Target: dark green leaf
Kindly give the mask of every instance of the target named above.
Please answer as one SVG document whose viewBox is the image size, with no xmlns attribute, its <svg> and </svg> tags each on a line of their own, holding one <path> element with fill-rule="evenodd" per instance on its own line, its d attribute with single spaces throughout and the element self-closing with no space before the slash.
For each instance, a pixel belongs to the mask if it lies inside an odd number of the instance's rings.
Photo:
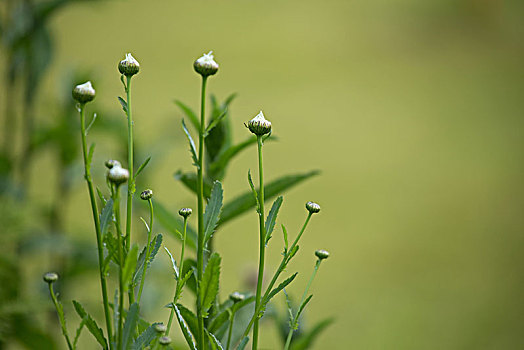
<svg viewBox="0 0 524 350">
<path fill-rule="evenodd" d="M 123 98 L 119 97 L 118 96 L 118 100 L 120 103 L 124 112 L 127 114 L 128 112 L 128 107 L 127 103 Z"/>
<path fill-rule="evenodd" d="M 139 315 L 138 316 L 139 306 L 135 301 L 130 307 L 126 317 L 125 323 L 123 328 L 122 341 L 122 350 L 128 349 L 128 345 L 132 339 L 135 330 Z"/>
<path fill-rule="evenodd" d="M 179 304 L 176 304 L 183 318 L 186 322 L 188 326 L 188 327 L 192 334 L 198 334 L 198 322 L 197 318 L 193 312 L 181 304 L 177 303 Z"/>
<path fill-rule="evenodd" d="M 214 172 L 218 172 L 226 168 L 230 160 L 238 154 L 249 146 L 257 143 L 257 140 L 255 136 L 249 138 L 241 143 L 234 146 L 230 147 L 226 150 L 218 155 L 215 161 L 210 164 L 210 171 Z"/>
<path fill-rule="evenodd" d="M 245 306 L 246 306 L 254 302 L 255 300 L 255 296 L 251 296 L 247 297 L 243 300 L 234 304 L 232 307 L 233 312 L 236 312 Z"/>
<path fill-rule="evenodd" d="M 193 165 L 195 165 L 198 169 L 199 165 L 198 158 L 196 149 L 195 144 L 185 124 L 184 119 L 182 119 L 182 123 L 183 129 L 186 135 L 190 146 L 190 150 L 192 157 L 193 161 Z"/>
<path fill-rule="evenodd" d="M 224 350 L 223 349 L 222 345 L 220 342 L 213 334 L 206 329 L 205 328 L 206 333 L 213 348 L 214 349 Z"/>
<path fill-rule="evenodd" d="M 270 211 L 267 217 L 265 224 L 266 233 L 265 244 L 267 245 L 272 233 L 273 232 L 277 217 L 278 213 L 283 201 L 283 197 L 279 196 L 274 202 Z"/>
<path fill-rule="evenodd" d="M 208 328 L 210 332 L 214 333 L 215 332 L 223 325 L 229 320 L 230 310 L 227 309 L 221 312 L 212 319 L 207 328 Z"/>
<path fill-rule="evenodd" d="M 224 118 L 227 114 L 227 109 L 225 109 L 218 117 L 214 118 L 211 122 L 207 127 L 204 133 L 204 137 L 206 137 L 209 135 L 210 131 L 218 125 Z"/>
<path fill-rule="evenodd" d="M 197 175 L 193 172 L 182 173 L 182 171 L 180 170 L 173 175 L 175 179 L 182 182 L 189 190 L 196 194 L 197 192 Z M 212 182 L 208 178 L 204 177 L 204 197 L 209 198 L 211 194 Z"/>
<path fill-rule="evenodd" d="M 100 227 L 102 236 L 104 236 L 107 232 L 107 231 L 110 226 L 112 220 L 113 214 L 113 200 L 109 199 L 103 209 L 100 215 Z"/>
<path fill-rule="evenodd" d="M 180 312 L 180 311 L 176 305 L 173 305 L 174 311 L 175 309 L 175 314 L 185 339 L 191 350 L 196 350 L 196 345 L 194 341 L 193 337 L 188 327 L 186 322 L 182 316 Z"/>
<path fill-rule="evenodd" d="M 200 122 L 197 116 L 193 111 L 193 110 L 186 105 L 181 102 L 182 101 L 175 100 L 175 103 L 186 115 L 195 128 L 196 132 L 200 132 Z"/>
<path fill-rule="evenodd" d="M 93 318 L 87 313 L 79 302 L 73 300 L 74 307 L 80 318 L 84 320 L 87 328 L 95 338 L 100 345 L 101 345 L 103 349 L 108 349 L 107 339 L 105 338 L 102 330 L 98 326 Z"/>
<path fill-rule="evenodd" d="M 244 350 L 245 346 L 246 346 L 249 340 L 249 336 L 245 336 L 241 341 L 238 346 L 237 349 L 238 350 Z"/>
<path fill-rule="evenodd" d="M 204 215 L 204 245 L 211 238 L 214 232 L 219 219 L 222 207 L 223 195 L 222 184 L 218 181 L 216 181 L 213 186 L 210 199 L 206 207 Z"/>
<path fill-rule="evenodd" d="M 201 296 L 202 303 L 203 313 L 207 315 L 207 312 L 213 304 L 218 293 L 219 285 L 220 267 L 221 259 L 218 253 L 214 252 L 210 257 L 207 264 L 201 283 Z"/>
<path fill-rule="evenodd" d="M 157 335 L 155 328 L 156 324 L 157 325 L 161 323 L 153 323 L 153 324 L 146 328 L 137 338 L 133 343 L 131 347 L 132 350 L 142 350 L 147 348 L 156 337 Z"/>
<path fill-rule="evenodd" d="M 140 166 L 136 172 L 135 175 L 135 179 L 143 170 L 143 169 L 147 166 L 151 159 L 151 157 L 148 157 Z"/>
<path fill-rule="evenodd" d="M 97 194 L 99 198 L 102 203 L 102 205 L 103 205 L 106 206 L 104 205 L 108 202 L 107 201 L 102 193 L 98 187 L 95 189 L 97 190 Z"/>
<path fill-rule="evenodd" d="M 174 215 L 165 208 L 159 201 L 155 201 L 155 217 L 164 228 L 169 232 L 176 238 L 180 238 L 176 232 L 182 232 L 184 227 L 182 219 Z M 197 240 L 195 231 L 188 225 L 187 229 L 186 242 L 186 246 L 196 250 L 196 242 Z"/>
<path fill-rule="evenodd" d="M 127 292 L 129 285 L 132 281 L 133 272 L 134 272 L 136 267 L 138 254 L 138 245 L 134 245 L 128 253 L 126 258 L 125 259 L 124 267 L 122 272 L 123 276 L 122 275 L 124 286 L 124 292 Z"/>
</svg>

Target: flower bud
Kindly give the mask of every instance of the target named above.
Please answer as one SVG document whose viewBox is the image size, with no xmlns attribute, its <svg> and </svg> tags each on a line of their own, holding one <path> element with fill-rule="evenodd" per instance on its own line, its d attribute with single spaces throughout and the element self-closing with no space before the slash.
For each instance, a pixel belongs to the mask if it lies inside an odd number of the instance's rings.
<svg viewBox="0 0 524 350">
<path fill-rule="evenodd" d="M 306 208 L 311 214 L 318 213 L 320 211 L 320 207 L 317 203 L 309 201 L 305 204 Z"/>
<path fill-rule="evenodd" d="M 185 218 L 189 217 L 192 213 L 192 209 L 190 208 L 181 208 L 179 211 L 179 215 Z"/>
<path fill-rule="evenodd" d="M 167 326 L 162 323 L 160 323 L 155 325 L 154 329 L 156 332 L 161 334 L 166 332 L 167 330 Z"/>
<path fill-rule="evenodd" d="M 158 343 L 162 345 L 169 345 L 171 342 L 171 338 L 167 336 L 164 336 L 159 338 Z"/>
<path fill-rule="evenodd" d="M 119 166 L 114 166 L 114 167 L 110 169 L 107 175 L 108 180 L 114 184 L 118 186 L 119 185 L 126 182 L 129 178 L 129 171 Z"/>
<path fill-rule="evenodd" d="M 95 91 L 90 81 L 87 82 L 76 86 L 75 87 L 72 92 L 73 99 L 82 104 L 84 104 L 93 100 L 95 96 Z"/>
<path fill-rule="evenodd" d="M 115 160 L 108 160 L 105 162 L 105 166 L 109 169 L 112 169 L 114 167 L 121 167 L 121 165 L 119 161 Z"/>
<path fill-rule="evenodd" d="M 46 283 L 50 284 L 58 280 L 58 274 L 54 272 L 49 272 L 44 274 L 43 279 Z"/>
<path fill-rule="evenodd" d="M 260 113 L 255 117 L 248 122 L 245 126 L 254 134 L 258 136 L 259 136 L 270 133 L 271 131 L 271 122 L 265 119 L 265 118 L 262 111 L 260 111 Z"/>
<path fill-rule="evenodd" d="M 205 54 L 194 62 L 194 70 L 202 76 L 205 77 L 216 74 L 218 70 L 219 66 L 218 65 L 214 60 L 214 56 L 212 55 L 212 51 L 211 51 L 207 54 Z"/>
<path fill-rule="evenodd" d="M 129 77 L 134 75 L 138 73 L 139 72 L 139 68 L 140 66 L 137 60 L 129 53 L 127 53 L 125 59 L 119 62 L 118 67 L 119 72 L 124 75 Z"/>
<path fill-rule="evenodd" d="M 329 252 L 325 250 L 317 250 L 316 252 L 315 250 L 315 254 L 320 260 L 327 259 L 329 256 Z"/>
<path fill-rule="evenodd" d="M 153 191 L 151 189 L 147 189 L 140 194 L 140 198 L 143 200 L 147 200 L 151 199 L 153 195 Z"/>
<path fill-rule="evenodd" d="M 234 292 L 229 295 L 229 299 L 235 303 L 242 301 L 245 299 L 245 296 L 242 294 L 238 292 Z"/>
</svg>

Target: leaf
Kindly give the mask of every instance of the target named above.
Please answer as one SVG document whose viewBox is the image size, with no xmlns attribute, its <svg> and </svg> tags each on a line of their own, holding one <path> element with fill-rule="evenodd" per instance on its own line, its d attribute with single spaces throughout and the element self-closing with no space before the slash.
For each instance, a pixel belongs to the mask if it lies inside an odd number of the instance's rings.
<svg viewBox="0 0 524 350">
<path fill-rule="evenodd" d="M 194 111 L 189 107 L 181 102 L 182 101 L 174 100 L 175 104 L 184 112 L 191 122 L 195 128 L 195 129 L 198 133 L 200 130 L 200 123 L 198 118 Z"/>
<path fill-rule="evenodd" d="M 208 136 L 210 131 L 218 125 L 224 118 L 227 114 L 228 110 L 226 108 L 219 116 L 213 119 L 207 127 L 204 133 L 204 137 L 206 137 Z"/>
<path fill-rule="evenodd" d="M 186 322 L 182 316 L 180 312 L 180 311 L 176 305 L 173 305 L 174 311 L 175 309 L 175 314 L 185 339 L 191 350 L 196 350 L 196 345 L 194 341 L 193 337 L 188 327 Z"/>
<path fill-rule="evenodd" d="M 85 131 L 85 135 L 87 136 L 89 132 L 89 131 L 96 120 L 97 119 L 97 115 L 95 112 L 91 121 L 87 127 L 86 127 Z"/>
<path fill-rule="evenodd" d="M 190 150 L 192 157 L 193 161 L 193 165 L 194 165 L 198 168 L 199 168 L 199 164 L 196 149 L 195 144 L 185 124 L 184 119 L 182 119 L 182 123 L 183 129 L 186 135 L 190 146 Z"/>
<path fill-rule="evenodd" d="M 182 173 L 179 169 L 174 175 L 175 180 L 181 181 L 189 190 L 196 194 L 197 192 L 197 175 L 193 172 Z M 209 198 L 211 194 L 211 191 L 213 183 L 205 176 L 203 180 L 204 187 L 203 188 L 203 193 L 205 198 Z"/>
<path fill-rule="evenodd" d="M 281 226 L 282 228 L 284 240 L 284 254 L 287 254 L 288 248 L 288 234 L 286 229 L 284 225 L 282 224 Z"/>
<path fill-rule="evenodd" d="M 192 276 L 193 272 L 193 270 L 189 270 L 184 276 L 181 280 L 180 283 L 180 288 L 182 289 L 183 287 L 191 276 Z"/>
<path fill-rule="evenodd" d="M 243 350 L 247 344 L 249 340 L 249 336 L 245 336 L 241 341 L 238 346 L 237 349 L 238 350 Z"/>
<path fill-rule="evenodd" d="M 150 162 L 151 158 L 151 156 L 149 157 L 142 163 L 138 169 L 135 174 L 135 178 L 139 175 L 148 164 Z"/>
<path fill-rule="evenodd" d="M 122 272 L 123 276 L 124 292 L 128 292 L 127 291 L 132 280 L 133 273 L 135 270 L 137 262 L 138 250 L 138 245 L 134 245 L 128 253 L 126 258 L 125 259 L 124 267 Z"/>
<path fill-rule="evenodd" d="M 208 328 L 210 332 L 214 333 L 215 332 L 223 325 L 229 320 L 230 312 L 232 312 L 228 309 L 225 310 L 221 312 L 213 318 L 207 327 Z"/>
<path fill-rule="evenodd" d="M 213 348 L 216 349 L 223 350 L 223 347 L 219 340 L 210 332 L 206 329 L 205 330 L 205 331 L 210 341 Z"/>
<path fill-rule="evenodd" d="M 131 349 L 134 350 L 141 350 L 147 348 L 156 337 L 157 333 L 155 329 L 155 326 L 162 323 L 154 323 L 151 325 L 142 332 L 132 344 Z"/>
<path fill-rule="evenodd" d="M 203 312 L 207 316 L 207 312 L 213 304 L 218 293 L 219 285 L 220 268 L 221 258 L 218 253 L 214 252 L 210 257 L 204 272 L 203 278 L 201 282 L 201 296 Z"/>
<path fill-rule="evenodd" d="M 78 315 L 83 319 L 85 323 L 87 328 L 95 338 L 100 345 L 101 345 L 103 349 L 108 349 L 107 339 L 105 338 L 102 330 L 98 326 L 93 318 L 87 313 L 79 302 L 75 300 L 73 300 L 74 307 Z"/>
<path fill-rule="evenodd" d="M 286 303 L 288 314 L 288 323 L 290 328 L 293 328 L 293 322 L 294 318 L 292 304 L 291 306 L 291 301 L 285 289 L 283 289 L 283 293 L 285 294 Z"/>
<path fill-rule="evenodd" d="M 314 341 L 322 331 L 334 321 L 332 318 L 330 318 L 321 321 L 315 325 L 312 329 L 305 333 L 301 333 L 301 334 L 297 339 L 292 342 L 291 349 L 294 350 L 302 350 L 311 349 Z"/>
<path fill-rule="evenodd" d="M 258 194 L 253 183 L 251 175 L 250 170 L 248 170 L 248 180 L 250 187 L 252 191 L 253 196 L 255 200 L 257 214 L 258 212 L 260 215 L 260 203 L 258 198 Z"/>
<path fill-rule="evenodd" d="M 97 194 L 104 207 L 107 202 L 107 201 L 102 193 L 98 187 L 95 189 L 97 190 Z"/>
<path fill-rule="evenodd" d="M 77 347 L 78 340 L 80 336 L 85 325 L 85 321 L 83 318 L 82 320 L 78 327 L 76 331 L 75 336 L 73 343 L 73 348 L 76 349 Z"/>
<path fill-rule="evenodd" d="M 123 98 L 119 97 L 118 96 L 118 100 L 120 103 L 124 112 L 127 114 L 128 112 L 128 107 L 127 103 Z"/>
<path fill-rule="evenodd" d="M 146 262 L 148 268 L 156 256 L 160 247 L 162 244 L 163 238 L 162 234 L 157 234 L 150 243 L 149 248 L 150 251 L 148 260 L 146 261 L 147 250 L 147 246 L 143 248 L 138 258 L 137 264 L 135 270 L 133 278 L 133 284 L 137 284 L 142 277 L 143 267 Z"/>
<path fill-rule="evenodd" d="M 298 319 L 303 311 L 304 311 L 304 309 L 311 299 L 312 299 L 313 295 L 310 295 L 310 296 L 306 298 L 302 304 L 300 306 L 297 313 L 296 317 L 297 321 Z"/>
<path fill-rule="evenodd" d="M 103 209 L 100 215 L 100 228 L 102 236 L 106 234 L 112 220 L 113 215 L 113 200 L 109 199 Z"/>
<path fill-rule="evenodd" d="M 254 302 L 255 300 L 255 296 L 252 295 L 252 296 L 247 297 L 243 300 L 234 304 L 231 309 L 235 312 L 236 312 L 245 306 L 246 306 Z"/>
<path fill-rule="evenodd" d="M 234 146 L 230 147 L 226 150 L 218 155 L 216 160 L 210 164 L 210 171 L 217 172 L 225 169 L 232 158 L 233 158 L 243 150 L 252 145 L 257 143 L 257 139 L 254 135 L 246 140 Z"/>
<path fill-rule="evenodd" d="M 89 148 L 88 152 L 87 163 L 87 168 L 90 168 L 91 166 L 93 156 L 95 147 L 95 143 L 92 143 Z"/>
<path fill-rule="evenodd" d="M 210 198 L 205 210 L 204 217 L 204 245 L 211 238 L 214 232 L 219 219 L 222 207 L 223 195 L 222 184 L 218 181 L 216 181 L 213 186 Z"/>
<path fill-rule="evenodd" d="M 320 173 L 317 170 L 306 173 L 293 175 L 288 175 L 280 178 L 269 183 L 264 187 L 265 195 L 265 201 L 311 177 Z M 223 208 L 219 225 L 220 225 L 240 215 L 256 205 L 256 201 L 253 197 L 251 193 L 244 193 L 244 194 L 225 204 Z"/>
<path fill-rule="evenodd" d="M 178 303 L 176 304 L 183 318 L 186 322 L 187 323 L 188 327 L 192 334 L 198 334 L 198 321 L 196 315 L 190 310 L 181 304 Z"/>
<path fill-rule="evenodd" d="M 295 273 L 282 282 L 275 288 L 271 291 L 266 300 L 264 300 L 264 304 L 266 304 L 277 294 L 294 280 L 298 273 L 299 272 L 295 272 Z"/>
<path fill-rule="evenodd" d="M 183 232 L 183 221 L 178 217 L 174 215 L 165 208 L 159 201 L 155 201 L 155 211 L 154 213 L 155 217 L 163 227 L 175 237 L 180 238 L 176 232 Z M 196 248 L 196 244 L 197 240 L 195 231 L 188 225 L 187 229 L 186 242 L 186 247 L 191 247 L 194 251 Z"/>
<path fill-rule="evenodd" d="M 274 202 L 265 222 L 266 233 L 265 244 L 267 245 L 271 237 L 271 233 L 273 232 L 276 221 L 276 220 L 278 213 L 283 201 L 283 197 L 279 196 Z"/>
<path fill-rule="evenodd" d="M 131 305 L 127 314 L 123 329 L 122 340 L 122 350 L 128 349 L 128 345 L 133 336 L 135 330 L 139 315 L 138 316 L 139 307 L 136 302 Z"/>
<path fill-rule="evenodd" d="M 104 243 L 107 251 L 107 255 L 106 259 L 109 259 L 107 262 L 108 264 L 111 259 L 117 266 L 120 266 L 120 263 L 118 253 L 118 241 L 110 234 L 108 234 L 104 236 Z"/>
<path fill-rule="evenodd" d="M 172 267 L 174 271 L 175 279 L 176 280 L 180 279 L 179 278 L 179 270 L 176 264 L 176 262 L 172 255 L 168 249 L 169 248 L 165 247 L 164 248 L 166 252 L 170 258 L 172 263 Z"/>
</svg>

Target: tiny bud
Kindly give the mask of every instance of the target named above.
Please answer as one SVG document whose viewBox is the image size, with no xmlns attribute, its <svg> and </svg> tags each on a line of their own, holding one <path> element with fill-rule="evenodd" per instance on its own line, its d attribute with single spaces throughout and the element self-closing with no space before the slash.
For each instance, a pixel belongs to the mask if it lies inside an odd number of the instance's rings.
<svg viewBox="0 0 524 350">
<path fill-rule="evenodd" d="M 49 272 L 44 274 L 43 279 L 45 282 L 50 284 L 58 280 L 58 274 L 54 272 Z"/>
<path fill-rule="evenodd" d="M 211 51 L 207 54 L 205 54 L 194 62 L 194 70 L 202 76 L 205 77 L 216 74 L 218 70 L 219 66 L 218 65 L 214 60 L 214 56 L 212 55 L 212 51 Z"/>
<path fill-rule="evenodd" d="M 119 161 L 115 160 L 108 160 L 105 162 L 105 166 L 109 169 L 112 169 L 114 167 L 121 167 L 121 165 Z"/>
<path fill-rule="evenodd" d="M 192 209 L 190 208 L 181 208 L 179 211 L 179 215 L 185 218 L 189 217 L 192 213 Z"/>
<path fill-rule="evenodd" d="M 140 198 L 143 200 L 147 200 L 151 199 L 153 195 L 153 191 L 151 189 L 147 189 L 140 194 Z"/>
<path fill-rule="evenodd" d="M 129 53 L 127 53 L 125 59 L 119 62 L 118 67 L 119 72 L 124 75 L 127 76 L 132 76 L 138 73 L 139 71 L 140 66 L 137 60 Z"/>
<path fill-rule="evenodd" d="M 95 91 L 90 81 L 87 82 L 76 86 L 75 87 L 72 92 L 73 99 L 82 104 L 84 104 L 91 101 L 95 98 Z"/>
<path fill-rule="evenodd" d="M 245 299 L 245 296 L 242 294 L 238 292 L 234 292 L 229 295 L 229 299 L 235 303 L 242 301 Z"/>
<path fill-rule="evenodd" d="M 320 260 L 327 259 L 329 256 L 329 252 L 325 250 L 317 250 L 316 252 L 315 250 L 315 254 Z"/>
<path fill-rule="evenodd" d="M 167 326 L 162 323 L 158 323 L 160 324 L 156 324 L 154 328 L 157 333 L 163 333 L 167 331 Z"/>
<path fill-rule="evenodd" d="M 318 213 L 320 211 L 320 207 L 317 203 L 309 201 L 305 204 L 306 208 L 311 214 L 316 213 Z"/>
<path fill-rule="evenodd" d="M 260 113 L 255 117 L 248 122 L 246 126 L 252 133 L 258 136 L 259 136 L 270 133 L 271 131 L 271 122 L 265 119 L 264 115 L 263 114 L 261 110 Z"/>
<path fill-rule="evenodd" d="M 169 345 L 171 342 L 171 338 L 167 336 L 164 336 L 159 338 L 158 343 L 162 345 Z"/>
<path fill-rule="evenodd" d="M 108 180 L 117 186 L 127 181 L 129 177 L 129 171 L 119 166 L 114 166 L 114 167 L 110 169 L 107 175 Z"/>
</svg>

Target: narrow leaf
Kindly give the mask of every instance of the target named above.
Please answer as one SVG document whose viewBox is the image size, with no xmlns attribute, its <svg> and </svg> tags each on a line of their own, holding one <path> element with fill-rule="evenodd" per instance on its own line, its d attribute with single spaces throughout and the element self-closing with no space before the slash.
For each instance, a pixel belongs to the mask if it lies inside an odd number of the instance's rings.
<svg viewBox="0 0 524 350">
<path fill-rule="evenodd" d="M 148 164 L 150 162 L 151 158 L 151 156 L 149 157 L 142 163 L 138 169 L 135 174 L 135 178 L 139 175 Z"/>
<path fill-rule="evenodd" d="M 125 260 L 124 267 L 122 273 L 123 274 L 124 292 L 127 292 L 129 285 L 132 280 L 133 273 L 135 270 L 137 262 L 138 252 L 138 247 L 137 245 L 133 245 L 133 246 L 130 251 L 129 251 Z"/>
<path fill-rule="evenodd" d="M 200 130 L 200 123 L 198 118 L 194 111 L 189 107 L 181 102 L 182 101 L 174 100 L 175 104 L 184 112 L 191 122 L 195 128 L 196 132 Z"/>
<path fill-rule="evenodd" d="M 278 213 L 283 201 L 283 197 L 279 196 L 274 202 L 265 222 L 266 233 L 265 244 L 267 245 L 269 240 L 270 240 L 272 232 L 273 232 L 277 217 Z"/>
<path fill-rule="evenodd" d="M 159 201 L 155 201 L 155 217 L 162 226 L 177 239 L 181 237 L 175 232 L 179 232 L 183 231 L 183 221 L 177 216 L 176 216 L 166 209 Z M 195 231 L 188 225 L 187 230 L 186 242 L 186 246 L 196 250 L 196 242 L 197 240 Z"/>
<path fill-rule="evenodd" d="M 76 349 L 78 341 L 79 338 L 85 325 L 85 321 L 83 318 L 82 320 L 76 331 L 75 336 L 73 343 L 73 348 Z"/>
<path fill-rule="evenodd" d="M 153 324 L 146 328 L 137 338 L 132 344 L 131 349 L 134 350 L 141 350 L 147 348 L 156 337 L 157 335 L 155 328 L 156 324 L 157 325 L 161 323 L 153 323 Z"/>
<path fill-rule="evenodd" d="M 207 328 L 208 328 L 210 332 L 214 333 L 215 332 L 223 325 L 229 320 L 231 310 L 227 309 L 215 316 L 209 324 Z"/>
<path fill-rule="evenodd" d="M 214 349 L 224 350 L 223 349 L 223 347 L 219 340 L 210 332 L 207 329 L 205 330 L 210 342 Z"/>
<path fill-rule="evenodd" d="M 93 117 L 91 121 L 87 127 L 86 127 L 85 131 L 85 135 L 87 136 L 89 132 L 89 131 L 96 120 L 97 118 L 97 114 L 95 113 L 94 112 Z"/>
<path fill-rule="evenodd" d="M 113 214 L 113 200 L 109 199 L 103 209 L 100 215 L 100 227 L 102 236 L 104 236 L 107 232 L 107 231 L 110 226 L 112 220 Z"/>
<path fill-rule="evenodd" d="M 100 345 L 101 345 L 103 349 L 108 349 L 108 346 L 106 338 L 104 336 L 102 329 L 98 327 L 95 320 L 87 313 L 79 302 L 73 300 L 74 307 L 78 315 L 83 319 L 85 323 L 87 328 L 95 338 Z"/>
<path fill-rule="evenodd" d="M 163 238 L 162 234 L 157 234 L 150 243 L 149 247 L 150 253 L 148 260 L 146 261 L 147 250 L 147 246 L 143 248 L 138 258 L 133 278 L 133 284 L 137 284 L 140 280 L 142 276 L 143 268 L 145 263 L 147 264 L 148 268 L 156 256 L 160 247 L 162 244 Z"/>
<path fill-rule="evenodd" d="M 284 240 L 284 254 L 287 254 L 288 248 L 288 234 L 286 229 L 284 225 L 282 224 L 281 226 L 282 228 Z"/>
<path fill-rule="evenodd" d="M 249 340 L 249 336 L 245 336 L 241 341 L 238 346 L 237 349 L 238 350 L 244 350 L 244 349 L 246 346 Z"/>
<path fill-rule="evenodd" d="M 213 304 L 218 293 L 219 285 L 220 268 L 221 258 L 218 253 L 214 252 L 211 256 L 208 261 L 201 283 L 202 301 L 203 312 L 207 314 L 207 312 Z"/>
<path fill-rule="evenodd" d="M 211 238 L 214 232 L 219 219 L 222 207 L 223 195 L 222 184 L 218 181 L 216 181 L 213 186 L 210 198 L 205 210 L 204 217 L 204 245 Z"/>
<path fill-rule="evenodd" d="M 315 325 L 312 329 L 304 333 L 294 341 L 291 346 L 291 350 L 302 350 L 311 349 L 314 341 L 322 331 L 334 321 L 332 318 L 330 318 L 321 321 Z"/>
<path fill-rule="evenodd" d="M 95 189 L 97 190 L 97 194 L 102 204 L 105 206 L 105 205 L 107 202 L 107 201 L 102 193 L 98 187 Z"/>
<path fill-rule="evenodd" d="M 185 124 L 184 119 L 182 119 L 182 123 L 183 129 L 186 135 L 190 146 L 190 150 L 192 157 L 193 161 L 193 165 L 195 165 L 198 169 L 198 159 L 195 144 Z"/>
<path fill-rule="evenodd" d="M 93 156 L 95 147 L 95 143 L 92 143 L 89 148 L 88 153 L 87 163 L 87 167 L 90 168 L 91 166 Z"/>
<path fill-rule="evenodd" d="M 191 350 L 196 350 L 196 346 L 195 342 L 186 322 L 182 316 L 179 309 L 178 309 L 177 305 L 173 305 L 175 312 L 176 317 L 181 329 L 185 339 Z"/>
<path fill-rule="evenodd" d="M 192 334 L 198 334 L 198 321 L 196 315 L 190 310 L 181 304 L 177 303 L 176 305 L 178 308 L 183 318 L 186 322 L 188 327 Z"/>
<path fill-rule="evenodd" d="M 299 272 L 296 272 L 281 283 L 275 288 L 271 291 L 266 300 L 264 300 L 265 305 L 266 304 L 277 294 L 294 280 L 298 273 Z"/>
<path fill-rule="evenodd" d="M 175 180 L 182 182 L 189 190 L 196 194 L 197 192 L 197 175 L 193 172 L 189 172 L 183 173 L 179 169 L 174 175 Z M 205 198 L 209 198 L 211 194 L 211 191 L 213 183 L 206 177 L 204 177 L 204 189 L 203 193 Z"/>
<path fill-rule="evenodd" d="M 119 97 L 118 96 L 118 100 L 120 103 L 124 112 L 127 114 L 128 112 L 128 107 L 127 103 L 123 98 Z"/>
<path fill-rule="evenodd" d="M 255 136 L 253 136 L 244 141 L 243 142 L 229 148 L 223 152 L 219 154 L 217 158 L 214 162 L 210 164 L 210 171 L 217 172 L 226 168 L 230 160 L 233 158 L 243 150 L 244 150 L 248 147 L 257 143 L 257 140 Z"/>
<path fill-rule="evenodd" d="M 214 118 L 211 122 L 207 127 L 204 133 L 204 137 L 206 137 L 208 136 L 210 131 L 218 125 L 224 118 L 227 114 L 228 110 L 226 108 L 218 117 Z"/>
<path fill-rule="evenodd" d="M 255 189 L 251 175 L 250 170 L 248 170 L 248 180 L 250 187 L 252 191 L 253 196 L 255 200 L 256 207 L 256 211 L 260 214 L 260 203 L 258 197 L 258 193 Z"/>
<path fill-rule="evenodd" d="M 298 310 L 296 318 L 298 319 L 304 310 L 304 309 L 311 299 L 312 299 L 313 295 L 310 295 L 310 296 L 306 298 L 302 304 L 300 306 Z"/>
<path fill-rule="evenodd" d="M 175 279 L 176 280 L 180 279 L 179 278 L 179 270 L 177 266 L 176 262 L 174 258 L 170 252 L 167 247 L 163 247 L 170 258 L 172 263 L 172 267 L 174 271 Z"/>
<path fill-rule="evenodd" d="M 131 305 L 127 314 L 123 329 L 122 340 L 122 350 L 128 349 L 128 345 L 133 336 L 135 330 L 139 315 L 138 316 L 139 307 L 136 302 Z"/>
</svg>

